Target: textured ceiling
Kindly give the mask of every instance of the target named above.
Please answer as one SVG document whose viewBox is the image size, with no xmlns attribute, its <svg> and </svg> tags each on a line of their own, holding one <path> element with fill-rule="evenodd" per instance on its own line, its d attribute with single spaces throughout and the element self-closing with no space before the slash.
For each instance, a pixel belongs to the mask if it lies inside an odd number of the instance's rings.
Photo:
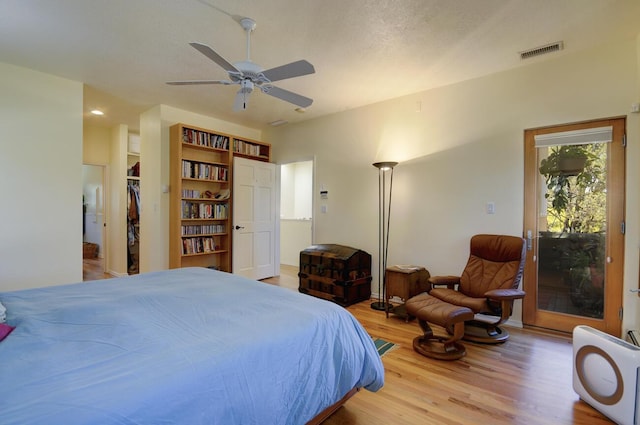
<svg viewBox="0 0 640 425">
<path fill-rule="evenodd" d="M 640 1 L 632 0 L 256 0 L 0 0 L 0 61 L 86 83 L 85 108 L 103 107 L 108 116 L 90 119 L 92 123 L 124 123 L 137 130 L 139 112 L 161 103 L 260 129 L 278 119 L 294 122 L 341 111 L 533 63 L 624 38 L 635 37 L 640 31 Z M 315 99 L 305 113 L 294 112 L 295 106 L 255 91 L 245 112 L 231 111 L 237 86 L 167 86 L 166 81 L 189 79 L 227 79 L 225 71 L 187 44 L 194 41 L 209 45 L 230 63 L 246 59 L 246 39 L 237 19 L 248 15 L 258 23 L 251 39 L 251 59 L 266 69 L 305 58 L 314 65 L 317 73 L 279 82 L 275 85 Z M 561 52 L 521 61 L 517 52 L 562 40 L 565 47 Z"/>
</svg>

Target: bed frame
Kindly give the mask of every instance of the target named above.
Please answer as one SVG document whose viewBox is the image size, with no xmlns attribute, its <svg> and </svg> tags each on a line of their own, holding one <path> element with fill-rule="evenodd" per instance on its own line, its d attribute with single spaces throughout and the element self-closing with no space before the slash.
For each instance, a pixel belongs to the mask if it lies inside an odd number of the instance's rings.
<svg viewBox="0 0 640 425">
<path fill-rule="evenodd" d="M 360 390 L 357 388 L 353 388 L 341 399 L 339 401 L 328 407 L 321 412 L 305 425 L 318 425 L 325 421 L 325 420 L 346 403 L 346 401 L 356 394 Z"/>
</svg>

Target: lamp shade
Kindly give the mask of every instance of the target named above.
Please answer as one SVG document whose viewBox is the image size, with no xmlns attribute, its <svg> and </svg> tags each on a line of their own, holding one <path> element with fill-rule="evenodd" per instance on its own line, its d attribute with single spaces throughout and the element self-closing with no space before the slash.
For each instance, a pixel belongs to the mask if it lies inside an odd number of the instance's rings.
<svg viewBox="0 0 640 425">
<path fill-rule="evenodd" d="M 387 161 L 383 162 L 379 162 L 373 163 L 373 166 L 380 169 L 385 170 L 392 169 L 399 163 L 397 162 L 392 162 Z"/>
</svg>

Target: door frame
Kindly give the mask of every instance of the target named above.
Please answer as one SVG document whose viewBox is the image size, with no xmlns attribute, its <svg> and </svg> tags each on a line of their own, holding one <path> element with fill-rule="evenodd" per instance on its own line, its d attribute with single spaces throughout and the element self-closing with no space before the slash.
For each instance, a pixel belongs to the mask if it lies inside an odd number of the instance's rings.
<svg viewBox="0 0 640 425">
<path fill-rule="evenodd" d="M 109 176 L 109 166 L 106 164 L 87 162 L 83 162 L 82 165 L 101 167 L 102 171 L 102 188 L 103 224 L 101 231 L 102 235 L 102 244 L 101 251 L 103 255 L 102 260 L 102 272 L 107 273 L 108 255 L 109 251 L 108 248 L 109 242 L 108 237 L 107 226 L 110 218 L 109 215 L 109 201 L 110 197 Z"/>
<path fill-rule="evenodd" d="M 524 236 L 528 237 L 528 230 L 532 230 L 532 238 L 527 238 L 528 242 L 524 275 L 524 289 L 527 294 L 523 301 L 523 324 L 527 326 L 540 327 L 569 333 L 576 325 L 587 325 L 615 336 L 620 336 L 622 324 L 624 257 L 624 234 L 620 229 L 625 221 L 625 159 L 626 151 L 623 141 L 626 130 L 626 117 L 622 116 L 524 130 Z M 608 226 L 606 246 L 605 281 L 606 290 L 603 320 L 542 310 L 538 310 L 537 278 L 538 225 L 538 208 L 539 186 L 537 149 L 534 142 L 535 135 L 547 134 L 612 125 L 613 131 L 612 140 L 609 144 L 607 159 L 607 190 L 608 194 L 607 211 L 607 222 Z M 616 184 L 614 191 L 608 186 Z"/>
</svg>

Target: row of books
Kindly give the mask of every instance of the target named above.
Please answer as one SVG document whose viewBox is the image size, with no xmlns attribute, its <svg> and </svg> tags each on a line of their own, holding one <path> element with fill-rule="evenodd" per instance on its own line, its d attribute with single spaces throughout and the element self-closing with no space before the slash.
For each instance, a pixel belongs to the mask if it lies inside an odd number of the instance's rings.
<svg viewBox="0 0 640 425">
<path fill-rule="evenodd" d="M 247 142 L 238 139 L 234 139 L 233 151 L 237 153 L 246 154 L 244 155 L 261 156 L 260 147 L 262 146 Z"/>
<path fill-rule="evenodd" d="M 196 202 L 182 201 L 182 219 L 228 219 L 228 203 L 220 204 L 200 203 Z"/>
<path fill-rule="evenodd" d="M 183 189 L 182 192 L 182 198 L 192 198 L 192 199 L 201 197 L 201 192 L 197 190 L 185 189 Z"/>
<path fill-rule="evenodd" d="M 186 143 L 202 146 L 212 147 L 213 148 L 229 150 L 229 137 L 185 128 L 183 128 L 183 142 Z"/>
<path fill-rule="evenodd" d="M 213 234 L 220 234 L 225 233 L 226 226 L 223 224 L 206 224 L 202 225 L 182 225 L 182 236 L 190 235 Z"/>
<path fill-rule="evenodd" d="M 186 160 L 182 160 L 182 177 L 187 178 L 193 178 L 205 180 L 224 181 L 228 181 L 228 167 L 214 165 Z"/>
<path fill-rule="evenodd" d="M 189 238 L 183 239 L 183 243 L 182 252 L 183 255 L 188 254 L 205 253 L 217 251 L 221 248 L 216 245 L 213 237 L 198 237 L 194 238 Z"/>
</svg>

